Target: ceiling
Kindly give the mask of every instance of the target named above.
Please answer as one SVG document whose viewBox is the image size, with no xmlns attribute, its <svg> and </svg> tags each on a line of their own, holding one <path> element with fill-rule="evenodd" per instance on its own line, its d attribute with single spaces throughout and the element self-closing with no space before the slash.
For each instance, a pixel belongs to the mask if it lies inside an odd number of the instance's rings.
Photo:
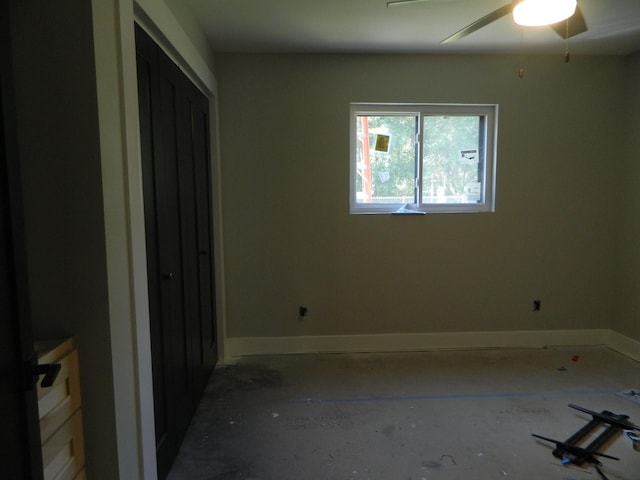
<svg viewBox="0 0 640 480">
<path fill-rule="evenodd" d="M 510 0 L 433 0 L 396 7 L 387 7 L 386 0 L 173 0 L 180 3 L 180 9 L 190 13 L 203 30 L 215 52 L 292 52 L 327 53 L 520 53 L 522 47 L 526 53 L 564 53 L 566 43 L 548 27 L 520 27 L 515 25 L 510 15 L 499 20 L 457 42 L 441 45 L 441 40 L 487 14 L 507 4 Z M 640 50 L 640 0 L 577 0 L 585 16 L 589 30 L 569 39 L 569 50 L 574 54 L 609 54 L 624 55 Z"/>
</svg>

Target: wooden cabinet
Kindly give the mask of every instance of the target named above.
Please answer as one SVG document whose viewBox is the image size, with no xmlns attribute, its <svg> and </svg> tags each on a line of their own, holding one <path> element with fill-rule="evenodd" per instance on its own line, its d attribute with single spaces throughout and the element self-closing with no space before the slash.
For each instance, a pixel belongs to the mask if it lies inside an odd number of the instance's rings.
<svg viewBox="0 0 640 480">
<path fill-rule="evenodd" d="M 37 392 L 44 473 L 44 480 L 86 480 L 80 387 L 78 354 L 72 339 L 65 340 L 41 341 L 35 343 L 39 364 L 60 364 L 61 368 L 53 384 L 45 388 L 38 382 Z"/>
</svg>

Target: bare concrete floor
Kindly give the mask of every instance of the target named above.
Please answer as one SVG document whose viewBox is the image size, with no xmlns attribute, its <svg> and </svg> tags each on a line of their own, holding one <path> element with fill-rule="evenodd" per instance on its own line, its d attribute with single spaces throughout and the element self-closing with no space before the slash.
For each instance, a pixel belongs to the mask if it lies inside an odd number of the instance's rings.
<svg viewBox="0 0 640 480">
<path fill-rule="evenodd" d="M 628 415 L 631 422 L 640 425 L 640 405 L 615 394 L 626 389 L 640 390 L 640 364 L 604 347 L 566 347 L 537 349 L 454 351 L 385 354 L 276 356 L 246 358 L 237 365 L 215 371 L 168 480 L 225 480 L 362 479 L 391 480 L 526 479 L 599 480 L 603 477 L 591 466 L 564 466 L 552 454 L 553 445 L 530 436 L 534 433 L 564 441 L 592 418 L 567 406 L 571 403 L 599 412 L 603 410 Z M 617 461 L 602 458 L 602 471 L 608 479 L 640 480 L 640 453 L 622 433 L 605 446 L 604 453 L 621 458 Z"/>
</svg>

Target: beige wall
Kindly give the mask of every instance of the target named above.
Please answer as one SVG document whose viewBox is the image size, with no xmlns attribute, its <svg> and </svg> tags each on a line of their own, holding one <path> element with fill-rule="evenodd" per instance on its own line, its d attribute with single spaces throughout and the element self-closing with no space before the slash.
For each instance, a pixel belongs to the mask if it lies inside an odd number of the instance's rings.
<svg viewBox="0 0 640 480">
<path fill-rule="evenodd" d="M 640 197 L 629 189 L 640 174 L 636 165 L 623 161 L 630 150 L 637 159 L 640 145 L 619 138 L 625 122 L 619 114 L 629 99 L 617 86 L 626 82 L 635 106 L 634 125 L 638 126 L 640 62 L 637 56 L 630 66 L 621 58 L 575 59 L 567 66 L 558 58 L 529 58 L 526 80 L 518 81 L 516 57 L 322 56 L 221 56 L 216 63 L 221 103 L 227 293 L 230 336 L 542 329 L 606 327 L 622 284 L 629 285 L 620 308 L 619 330 L 640 339 L 638 328 L 640 261 L 635 253 Z M 125 0 L 93 2 L 99 80 L 96 88 L 90 5 L 79 0 L 60 3 L 12 1 L 21 150 L 27 195 L 25 202 L 35 331 L 41 336 L 77 334 L 80 348 L 89 478 L 154 478 L 153 440 L 150 423 L 148 346 L 143 337 L 146 319 L 144 241 L 141 236 L 132 41 L 134 1 Z M 348 103 L 352 101 L 493 102 L 501 104 L 497 212 L 489 215 L 436 215 L 420 218 L 348 215 Z M 152 21 L 211 90 L 216 87 L 205 45 L 190 33 L 190 42 L 160 2 L 140 0 L 135 7 L 140 19 Z M 311 310 L 308 321 L 299 322 L 296 307 L 304 302 Z M 542 313 L 530 312 L 533 297 L 542 299 Z M 622 280 L 614 264 L 629 265 Z M 620 213 L 622 199 L 636 209 Z M 623 184 L 629 196 L 618 194 Z"/>
<path fill-rule="evenodd" d="M 196 46 L 163 2 L 152 0 L 109 0 L 50 2 L 43 0 L 12 0 L 11 34 L 14 49 L 17 119 L 22 171 L 31 303 L 35 336 L 42 338 L 75 336 L 79 347 L 87 474 L 92 480 L 150 479 L 156 478 L 145 248 L 139 152 L 135 63 L 134 16 L 170 47 L 170 53 L 209 94 L 215 93 L 216 85 L 211 69 L 212 55 L 203 43 Z"/>
<path fill-rule="evenodd" d="M 640 183 L 640 88 L 640 52 L 628 57 L 628 104 L 630 119 L 625 129 L 629 142 L 630 149 L 625 167 L 626 186 L 623 206 L 625 214 L 622 230 L 623 234 L 623 242 L 621 250 L 619 287 L 621 298 L 619 303 L 618 316 L 619 323 L 618 328 L 621 333 L 640 341 L 640 191 L 638 187 Z"/>
<path fill-rule="evenodd" d="M 34 335 L 41 339 L 75 336 L 79 350 L 87 469 L 88 478 L 110 480 L 118 478 L 114 399 L 114 380 L 111 361 L 112 352 L 107 284 L 107 262 L 95 70 L 91 4 L 82 0 L 57 1 L 12 1 L 12 28 L 19 150 L 22 171 L 30 296 Z"/>
<path fill-rule="evenodd" d="M 609 328 L 618 285 L 613 281 L 623 219 L 619 208 L 625 175 L 624 117 L 620 114 L 628 100 L 624 88 L 628 67 L 623 57 L 575 57 L 566 65 L 560 56 L 527 58 L 525 80 L 517 78 L 518 57 L 504 56 L 237 55 L 227 54 L 216 57 L 220 104 L 228 334 L 232 337 L 513 330 Z M 386 102 L 495 103 L 500 105 L 496 209 L 494 214 L 443 214 L 421 217 L 349 216 L 349 163 L 348 110 L 350 101 Z M 303 303 L 309 308 L 309 318 L 301 323 L 296 308 Z M 542 299 L 542 312 L 532 313 L 532 299 Z"/>
</svg>

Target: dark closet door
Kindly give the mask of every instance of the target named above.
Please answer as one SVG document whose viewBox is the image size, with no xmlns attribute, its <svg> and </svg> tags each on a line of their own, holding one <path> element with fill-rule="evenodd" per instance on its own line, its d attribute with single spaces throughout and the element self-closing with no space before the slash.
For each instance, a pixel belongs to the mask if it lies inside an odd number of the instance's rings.
<svg viewBox="0 0 640 480">
<path fill-rule="evenodd" d="M 192 226 L 195 243 L 195 269 L 194 287 L 198 289 L 196 299 L 198 309 L 193 319 L 193 327 L 198 333 L 193 339 L 194 385 L 198 396 L 201 396 L 217 359 L 216 315 L 215 306 L 215 290 L 212 225 L 213 221 L 211 207 L 212 203 L 211 190 L 212 177 L 210 166 L 210 141 L 209 106 L 206 97 L 191 84 L 187 84 L 186 92 L 189 104 L 190 124 L 190 171 L 193 175 L 192 182 L 189 186 L 193 194 L 194 217 Z"/>
<path fill-rule="evenodd" d="M 176 188 L 167 183 L 169 178 L 164 137 L 158 133 L 164 123 L 160 101 L 161 95 L 158 52 L 154 44 L 148 37 L 137 35 L 137 61 L 143 179 L 148 280 L 154 399 L 156 450 L 159 478 L 165 478 L 179 445 L 177 428 L 175 390 L 177 369 L 174 360 L 179 341 L 172 342 L 174 332 L 181 323 L 176 305 L 180 300 L 176 286 L 177 267 L 170 264 L 173 251 L 178 240 L 174 237 L 180 232 L 176 227 L 172 229 L 167 225 L 176 223 L 174 207 L 165 212 L 166 197 L 175 197 Z M 179 258 L 179 254 L 172 257 Z"/>
<path fill-rule="evenodd" d="M 162 280 L 161 300 L 165 303 L 162 310 L 169 312 L 166 333 L 163 340 L 171 354 L 169 377 L 172 381 L 170 394 L 173 419 L 177 438 L 180 443 L 185 434 L 196 406 L 195 392 L 193 388 L 193 370 L 191 360 L 191 339 L 198 334 L 192 328 L 196 298 L 194 298 L 194 276 L 193 257 L 196 253 L 192 230 L 193 205 L 190 199 L 189 184 L 192 180 L 185 166 L 186 140 L 190 126 L 188 120 L 182 85 L 182 73 L 158 48 L 160 60 L 160 113 L 161 151 L 155 153 L 162 168 L 157 170 L 161 174 L 155 178 L 158 194 L 156 200 L 160 250 L 159 257 Z"/>
<path fill-rule="evenodd" d="M 206 99 L 146 33 L 137 27 L 136 32 L 141 140 L 142 144 L 143 178 L 153 372 L 156 438 L 159 478 L 165 478 L 178 451 L 196 407 L 216 361 L 215 350 L 215 299 L 212 280 L 213 266 L 210 260 L 212 247 L 211 197 L 208 142 L 208 104 Z"/>
</svg>

